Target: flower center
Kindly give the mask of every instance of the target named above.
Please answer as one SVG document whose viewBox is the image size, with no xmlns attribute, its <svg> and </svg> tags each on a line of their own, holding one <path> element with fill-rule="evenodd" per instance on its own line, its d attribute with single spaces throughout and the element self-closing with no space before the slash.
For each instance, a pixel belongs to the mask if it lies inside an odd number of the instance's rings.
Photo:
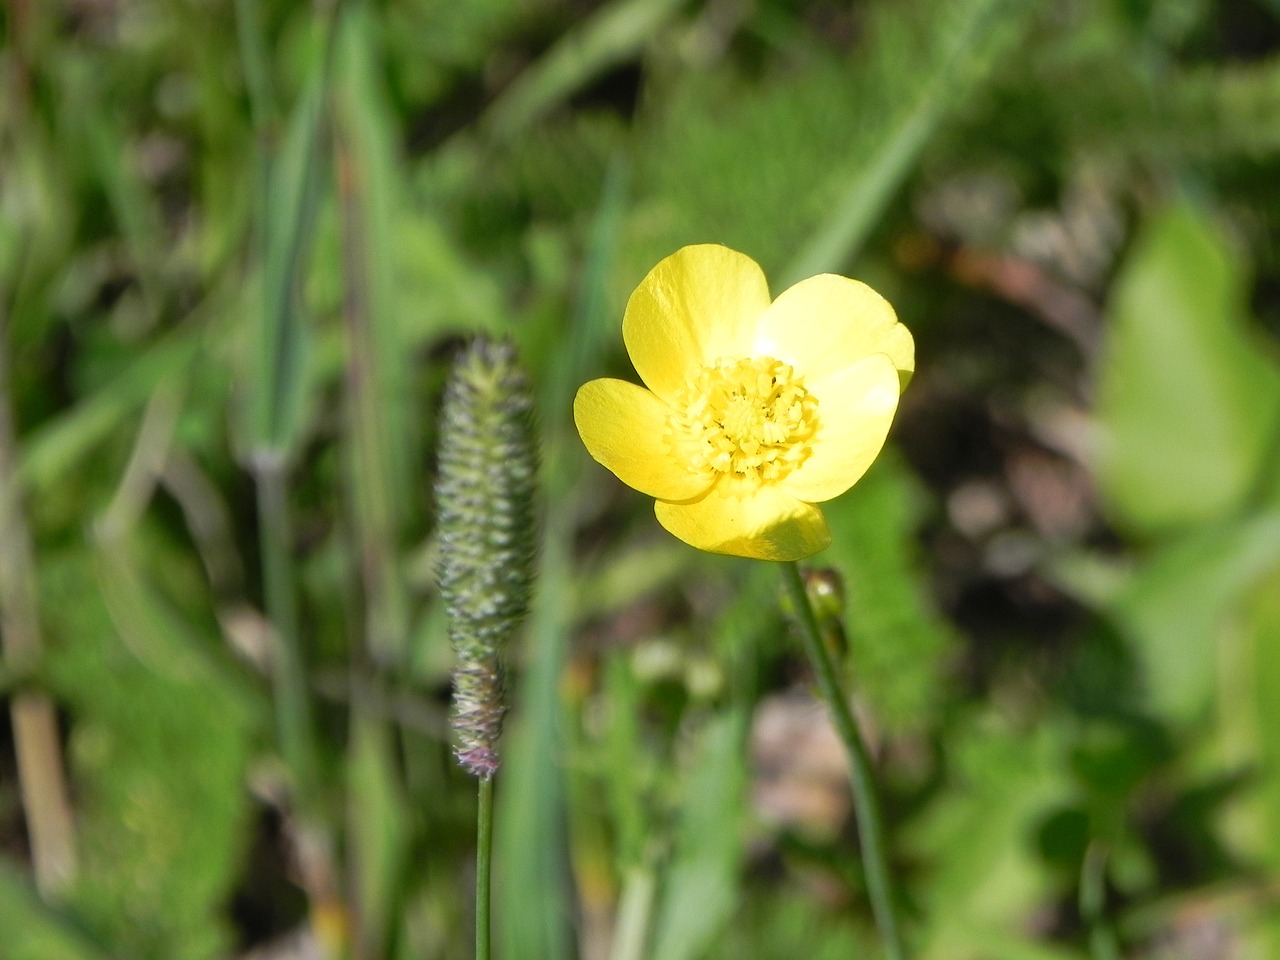
<svg viewBox="0 0 1280 960">
<path fill-rule="evenodd" d="M 771 483 L 782 479 L 809 457 L 811 440 L 817 427 L 817 401 L 806 390 L 791 366 L 770 357 L 743 359 L 720 359 L 700 369 L 690 380 L 669 417 L 667 438 L 676 453 L 692 472 L 727 476 L 732 482 Z"/>
</svg>

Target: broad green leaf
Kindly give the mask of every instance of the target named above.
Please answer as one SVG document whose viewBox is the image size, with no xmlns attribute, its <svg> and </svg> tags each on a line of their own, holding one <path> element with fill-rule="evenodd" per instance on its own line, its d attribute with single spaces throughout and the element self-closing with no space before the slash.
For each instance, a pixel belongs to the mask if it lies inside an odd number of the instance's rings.
<svg viewBox="0 0 1280 960">
<path fill-rule="evenodd" d="M 3 957 L 7 960 L 108 960 L 109 954 L 78 928 L 74 920 L 42 902 L 34 888 L 7 861 L 0 861 L 0 930 L 4 931 Z"/>
<path fill-rule="evenodd" d="M 1100 376 L 1098 404 L 1099 440 L 1097 471 L 1100 488 L 1117 523 L 1136 532 L 1148 534 L 1186 526 L 1226 514 L 1253 492 L 1280 414 L 1280 369 L 1249 339 L 1243 310 L 1244 276 L 1235 253 L 1206 217 L 1187 205 L 1166 211 L 1145 228 L 1118 279 L 1109 309 L 1110 322 Z"/>
<path fill-rule="evenodd" d="M 1135 646 L 1149 703 L 1162 714 L 1185 722 L 1204 717 L 1217 687 L 1219 644 L 1227 641 L 1221 635 L 1225 617 L 1243 599 L 1263 575 L 1280 564 L 1280 511 L 1273 511 L 1194 532 L 1164 548 L 1133 576 L 1112 603 L 1115 616 Z"/>
</svg>

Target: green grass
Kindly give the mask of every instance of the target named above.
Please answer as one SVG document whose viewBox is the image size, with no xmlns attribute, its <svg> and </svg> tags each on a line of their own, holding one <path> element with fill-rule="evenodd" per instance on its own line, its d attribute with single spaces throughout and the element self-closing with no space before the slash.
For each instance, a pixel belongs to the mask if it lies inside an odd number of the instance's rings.
<svg viewBox="0 0 1280 960">
<path fill-rule="evenodd" d="M 0 13 L 0 399 L 15 423 L 0 452 L 6 587 L 30 573 L 41 649 L 34 658 L 12 648 L 23 591 L 0 589 L 6 639 L 0 684 L 10 707 L 32 690 L 56 703 L 80 869 L 66 889 L 37 891 L 39 826 L 24 812 L 11 722 L 0 750 L 0 929 L 15 960 L 213 960 L 270 943 L 311 922 L 336 958 L 446 960 L 470 955 L 475 786 L 453 762 L 447 727 L 450 656 L 435 582 L 434 467 L 440 387 L 454 348 L 476 331 L 514 337 L 537 389 L 544 458 L 539 592 L 511 666 L 511 710 L 497 790 L 494 946 L 502 960 L 700 960 L 879 955 L 844 779 L 803 700 L 811 684 L 768 568 L 695 553 L 658 528 L 649 502 L 589 460 L 571 424 L 573 392 L 593 376 L 634 377 L 621 343 L 621 309 L 648 267 L 686 242 L 726 242 L 759 260 L 775 289 L 828 269 L 865 279 L 888 297 L 917 338 L 919 361 L 884 458 L 827 512 L 836 542 L 813 562 L 839 571 L 847 597 L 845 673 L 874 754 L 906 942 L 919 960 L 1131 957 L 1198 957 L 1197 937 L 1221 937 L 1228 957 L 1280 951 L 1279 744 L 1280 306 L 1280 9 L 1262 0 L 1016 4 L 993 0 L 707 2 L 522 0 L 200 4 L 151 0 L 126 4 L 10 3 Z M 768 716 L 790 716 L 800 739 L 770 754 Z"/>
</svg>

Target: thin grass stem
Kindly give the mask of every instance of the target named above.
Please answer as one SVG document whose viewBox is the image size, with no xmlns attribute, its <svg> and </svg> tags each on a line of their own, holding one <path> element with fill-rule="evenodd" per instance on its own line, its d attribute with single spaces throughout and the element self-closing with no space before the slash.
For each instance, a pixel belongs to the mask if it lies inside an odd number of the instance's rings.
<svg viewBox="0 0 1280 960">
<path fill-rule="evenodd" d="M 261 147 L 275 125 L 275 101 L 272 86 L 267 44 L 263 31 L 262 14 L 259 0 L 236 0 L 236 18 L 238 45 L 253 126 Z"/>
<path fill-rule="evenodd" d="M 824 642 L 798 566 L 794 561 L 781 564 L 784 586 L 793 604 L 805 651 L 813 666 L 820 690 L 829 707 L 837 732 L 845 746 L 850 764 L 850 776 L 867 888 L 877 926 L 889 960 L 905 960 L 906 956 L 893 903 L 893 894 L 884 843 L 884 830 L 874 785 L 870 756 L 841 687 L 835 666 Z"/>
<path fill-rule="evenodd" d="M 311 723 L 307 684 L 299 642 L 295 576 L 291 545 L 292 536 L 288 508 L 286 467 L 282 458 L 263 457 L 254 463 L 266 609 L 274 632 L 272 678 L 275 689 L 274 703 L 277 734 L 282 755 L 294 781 L 293 786 L 299 801 L 307 805 L 315 801 L 314 756 L 311 740 Z"/>
<path fill-rule="evenodd" d="M 493 777 L 481 777 L 479 781 L 477 811 L 477 847 L 475 903 L 476 933 L 475 960 L 490 960 L 490 939 L 491 875 L 493 820 Z"/>
</svg>

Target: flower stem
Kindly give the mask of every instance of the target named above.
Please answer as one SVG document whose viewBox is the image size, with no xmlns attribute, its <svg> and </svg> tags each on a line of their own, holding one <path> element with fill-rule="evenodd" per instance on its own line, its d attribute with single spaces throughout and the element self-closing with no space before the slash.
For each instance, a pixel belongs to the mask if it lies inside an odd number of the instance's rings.
<svg viewBox="0 0 1280 960">
<path fill-rule="evenodd" d="M 1095 839 L 1087 848 L 1082 866 L 1079 893 L 1080 912 L 1088 929 L 1090 954 L 1093 960 L 1119 960 L 1121 953 L 1116 934 L 1106 915 L 1106 876 L 1108 853 L 1105 844 Z"/>
<path fill-rule="evenodd" d="M 490 960 L 490 923 L 492 839 L 493 825 L 493 776 L 479 777 L 477 813 L 477 862 L 475 899 L 476 937 L 475 960 Z"/>
<path fill-rule="evenodd" d="M 902 942 L 893 903 L 892 887 L 884 848 L 883 828 L 872 775 L 872 764 L 866 747 L 841 688 L 836 669 L 824 641 L 798 566 L 794 561 L 781 564 L 784 585 L 794 607 L 806 653 L 814 668 L 820 690 L 829 707 L 837 732 L 845 746 L 850 764 L 850 776 L 868 892 L 877 926 L 889 960 L 905 960 L 906 955 Z"/>
</svg>

